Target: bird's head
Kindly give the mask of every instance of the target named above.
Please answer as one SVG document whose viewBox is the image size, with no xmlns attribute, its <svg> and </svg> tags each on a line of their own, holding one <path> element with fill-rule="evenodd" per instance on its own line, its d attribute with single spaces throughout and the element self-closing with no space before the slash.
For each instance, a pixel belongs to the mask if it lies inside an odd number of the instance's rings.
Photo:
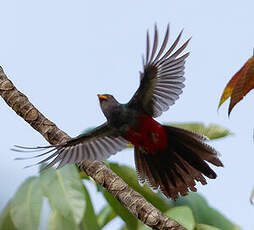
<svg viewBox="0 0 254 230">
<path fill-rule="evenodd" d="M 96 96 L 98 96 L 101 108 L 103 112 L 107 119 L 110 119 L 110 116 L 114 110 L 115 111 L 118 107 L 119 109 L 120 104 L 117 101 L 112 95 L 108 94 L 99 94 Z"/>
</svg>

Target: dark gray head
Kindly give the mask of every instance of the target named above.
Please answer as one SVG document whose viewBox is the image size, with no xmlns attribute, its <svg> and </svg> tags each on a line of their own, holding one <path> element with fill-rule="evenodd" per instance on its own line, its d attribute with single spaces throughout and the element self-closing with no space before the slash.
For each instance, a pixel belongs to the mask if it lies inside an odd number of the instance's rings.
<svg viewBox="0 0 254 230">
<path fill-rule="evenodd" d="M 111 116 L 111 115 L 119 109 L 120 105 L 117 101 L 112 95 L 108 94 L 99 94 L 96 96 L 98 96 L 100 103 L 101 108 L 104 114 L 109 121 Z"/>
</svg>

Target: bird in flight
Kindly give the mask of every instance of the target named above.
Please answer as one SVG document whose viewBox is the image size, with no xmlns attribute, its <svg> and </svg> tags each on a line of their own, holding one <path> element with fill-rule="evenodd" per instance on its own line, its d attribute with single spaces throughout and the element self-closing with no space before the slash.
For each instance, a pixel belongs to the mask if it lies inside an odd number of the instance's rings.
<svg viewBox="0 0 254 230">
<path fill-rule="evenodd" d="M 120 104 L 111 94 L 98 94 L 100 106 L 107 120 L 106 122 L 89 132 L 80 135 L 67 141 L 67 142 L 60 144 L 37 148 L 47 151 L 37 156 L 45 156 L 50 153 L 50 155 L 38 163 L 49 162 L 45 168 L 51 167 L 58 163 L 57 169 L 67 164 L 80 163 L 86 160 L 103 160 L 124 149 L 130 142 L 134 147 L 134 151 L 135 163 L 139 181 L 143 183 L 147 182 L 154 189 L 160 189 L 165 196 L 173 199 L 177 199 L 179 194 L 183 196 L 190 191 L 196 191 L 196 181 L 206 184 L 205 176 L 211 179 L 215 179 L 217 175 L 210 167 L 207 162 L 211 163 L 216 166 L 223 166 L 215 149 L 205 143 L 206 138 L 196 133 L 179 128 L 163 125 L 159 123 L 154 119 L 169 109 L 179 97 L 184 87 L 184 76 L 185 61 L 189 53 L 182 54 L 188 44 L 190 39 L 178 48 L 177 47 L 181 37 L 182 30 L 171 46 L 168 45 L 169 31 L 168 25 L 162 44 L 158 47 L 158 32 L 157 27 L 155 24 L 153 45 L 151 47 L 149 34 L 147 31 L 146 46 L 146 54 L 143 58 L 143 70 L 140 74 L 140 85 L 134 95 L 127 104 Z"/>
</svg>

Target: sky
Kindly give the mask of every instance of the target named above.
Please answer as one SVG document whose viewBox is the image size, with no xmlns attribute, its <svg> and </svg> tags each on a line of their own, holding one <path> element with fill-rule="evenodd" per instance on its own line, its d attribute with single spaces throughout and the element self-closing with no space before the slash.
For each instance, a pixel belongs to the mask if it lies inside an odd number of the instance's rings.
<svg viewBox="0 0 254 230">
<path fill-rule="evenodd" d="M 253 172 L 254 153 L 253 136 L 253 106 L 254 96 L 252 91 L 232 111 L 230 118 L 227 117 L 228 102 L 217 113 L 217 108 L 221 94 L 226 84 L 252 54 L 254 45 L 253 15 L 254 1 L 218 1 L 185 0 L 173 1 L 131 1 L 82 1 L 75 0 L 71 1 L 59 0 L 53 1 L 11 0 L 1 2 L 0 26 L 1 30 L 0 45 L 0 64 L 18 89 L 29 97 L 30 101 L 47 117 L 71 136 L 76 136 L 89 127 L 94 127 L 106 121 L 100 109 L 97 97 L 97 93 L 111 93 L 122 103 L 128 102 L 138 86 L 142 61 L 141 56 L 145 50 L 146 29 L 153 31 L 154 24 L 157 23 L 160 40 L 164 35 L 167 24 L 170 23 L 170 37 L 172 42 L 184 27 L 183 42 L 190 37 L 192 38 L 187 50 L 191 52 L 186 64 L 184 92 L 174 106 L 156 120 L 160 122 L 202 122 L 206 124 L 214 123 L 230 129 L 235 135 L 209 143 L 220 152 L 225 168 L 214 168 L 219 176 L 216 180 L 210 180 L 206 186 L 198 186 L 198 191 L 205 196 L 210 205 L 214 207 L 245 230 L 253 229 L 254 206 L 250 206 L 249 197 L 254 185 Z M 22 169 L 31 162 L 13 160 L 18 154 L 9 150 L 15 144 L 26 146 L 41 146 L 47 144 L 43 137 L 34 130 L 8 107 L 0 97 L 1 156 L 0 169 L 0 210 L 14 194 L 18 187 L 28 176 L 37 175 L 39 168 Z M 134 167 L 134 163 L 132 150 L 126 150 L 110 158 L 109 160 Z M 105 203 L 101 195 L 96 192 L 94 187 L 88 186 L 97 212 Z M 117 229 L 122 222 L 117 218 L 107 229 Z"/>
</svg>

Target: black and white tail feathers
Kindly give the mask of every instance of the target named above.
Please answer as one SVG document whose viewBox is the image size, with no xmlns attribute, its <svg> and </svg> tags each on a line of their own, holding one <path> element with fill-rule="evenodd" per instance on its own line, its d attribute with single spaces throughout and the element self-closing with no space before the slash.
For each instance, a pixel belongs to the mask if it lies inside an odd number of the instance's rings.
<svg viewBox="0 0 254 230">
<path fill-rule="evenodd" d="M 217 176 L 216 173 L 211 169 L 207 162 L 211 163 L 216 166 L 223 166 L 222 162 L 218 159 L 218 154 L 215 149 L 214 149 L 205 143 L 206 138 L 198 134 L 179 128 L 168 126 L 164 126 L 167 132 L 168 146 L 166 150 L 153 155 L 145 152 L 135 147 L 135 162 L 139 178 L 142 183 L 147 182 L 154 189 L 160 188 L 164 195 L 169 198 L 177 199 L 179 194 L 183 196 L 187 195 L 188 191 L 197 191 L 195 181 L 200 181 L 203 185 L 207 183 L 204 176 L 214 180 Z"/>
</svg>

